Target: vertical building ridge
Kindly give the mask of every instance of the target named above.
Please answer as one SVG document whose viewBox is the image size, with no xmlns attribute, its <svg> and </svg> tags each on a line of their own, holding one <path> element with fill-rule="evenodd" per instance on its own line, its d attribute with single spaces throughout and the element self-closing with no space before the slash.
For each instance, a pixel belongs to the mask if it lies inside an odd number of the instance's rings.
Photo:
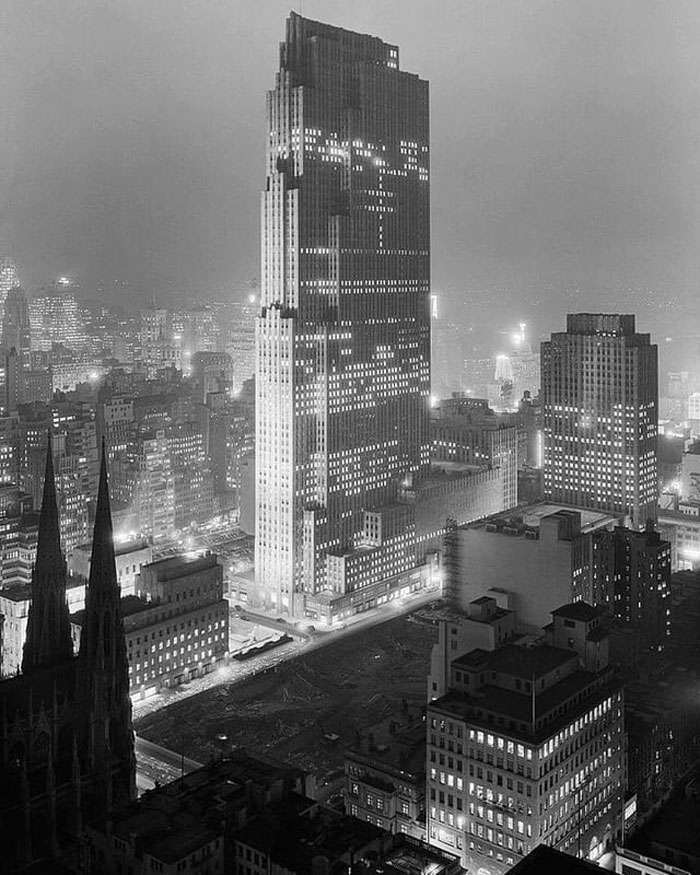
<svg viewBox="0 0 700 875">
<path fill-rule="evenodd" d="M 29 673 L 71 658 L 73 651 L 69 611 L 66 599 L 66 564 L 61 550 L 60 525 L 56 493 L 51 438 L 49 432 L 46 459 L 45 474 L 37 544 L 37 553 L 32 575 L 32 602 L 29 609 L 22 667 L 23 673 Z"/>
</svg>

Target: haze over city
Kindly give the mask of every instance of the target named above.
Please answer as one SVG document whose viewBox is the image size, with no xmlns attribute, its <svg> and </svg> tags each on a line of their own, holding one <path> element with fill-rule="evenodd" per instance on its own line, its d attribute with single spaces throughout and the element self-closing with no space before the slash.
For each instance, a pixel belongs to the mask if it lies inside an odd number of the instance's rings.
<svg viewBox="0 0 700 875">
<path fill-rule="evenodd" d="M 483 875 L 700 874 L 700 309 L 699 280 L 700 10 L 689 0 L 444 0 L 300 0 L 298 12 L 274 2 L 147 0 L 24 2 L 0 9 L 0 705 L 0 870 L 17 875 Z"/>
<path fill-rule="evenodd" d="M 303 14 L 397 42 L 403 68 L 417 71 L 431 83 L 432 251 L 433 287 L 450 301 L 483 300 L 483 291 L 512 307 L 516 319 L 540 310 L 542 332 L 569 308 L 628 308 L 636 301 L 653 311 L 661 296 L 698 307 L 700 216 L 699 18 L 694 0 L 616 2 L 477 0 L 473 2 L 306 2 Z M 264 92 L 271 87 L 286 2 L 123 2 L 102 4 L 64 0 L 60 4 L 12 2 L 3 5 L 0 80 L 3 84 L 0 198 L 0 249 L 14 255 L 28 289 L 61 274 L 77 277 L 86 291 L 114 279 L 129 281 L 131 306 L 148 301 L 153 290 L 164 303 L 238 286 L 258 275 L 259 193 L 263 182 Z"/>
</svg>

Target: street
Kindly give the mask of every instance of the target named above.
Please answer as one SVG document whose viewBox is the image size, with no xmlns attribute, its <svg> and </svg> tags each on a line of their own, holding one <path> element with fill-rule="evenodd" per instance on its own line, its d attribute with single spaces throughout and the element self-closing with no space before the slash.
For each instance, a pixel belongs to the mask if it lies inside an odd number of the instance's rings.
<svg viewBox="0 0 700 875">
<path fill-rule="evenodd" d="M 380 606 L 369 612 L 352 617 L 336 630 L 311 633 L 298 629 L 290 623 L 281 623 L 259 614 L 244 613 L 257 623 L 292 635 L 295 639 L 272 650 L 241 662 L 231 660 L 228 665 L 221 665 L 210 674 L 192 680 L 175 688 L 165 689 L 144 699 L 132 699 L 134 721 L 140 719 L 170 705 L 222 685 L 230 685 L 251 676 L 273 670 L 283 662 L 299 655 L 312 652 L 342 638 L 425 606 L 439 598 L 440 594 L 435 589 L 415 593 Z"/>
</svg>

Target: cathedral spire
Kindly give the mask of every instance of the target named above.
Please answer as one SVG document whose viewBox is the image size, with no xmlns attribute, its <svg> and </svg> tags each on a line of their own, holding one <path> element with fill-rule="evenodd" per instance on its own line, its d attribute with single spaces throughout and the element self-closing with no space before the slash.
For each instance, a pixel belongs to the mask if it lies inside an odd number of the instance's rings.
<svg viewBox="0 0 700 875">
<path fill-rule="evenodd" d="M 51 437 L 49 432 L 42 504 L 40 514 L 36 559 L 32 577 L 32 603 L 29 610 L 22 669 L 25 674 L 70 658 L 73 652 L 69 611 L 66 599 L 66 564 L 61 550 L 60 529 L 53 464 Z"/>
<path fill-rule="evenodd" d="M 89 578 L 86 594 L 85 618 L 81 636 L 80 659 L 80 695 L 84 698 L 88 722 L 87 753 L 90 767 L 109 775 L 115 794 L 115 801 L 126 802 L 134 796 L 134 757 L 128 665 L 115 557 L 106 465 L 106 454 L 103 440 L 101 464 Z M 98 806 L 109 807 L 106 787 L 104 799 L 95 801 Z"/>
</svg>

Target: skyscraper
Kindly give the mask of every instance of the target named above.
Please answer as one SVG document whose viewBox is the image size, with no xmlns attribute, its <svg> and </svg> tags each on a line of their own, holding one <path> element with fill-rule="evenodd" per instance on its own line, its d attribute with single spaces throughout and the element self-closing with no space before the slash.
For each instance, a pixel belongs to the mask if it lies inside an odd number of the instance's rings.
<svg viewBox="0 0 700 875">
<path fill-rule="evenodd" d="M 31 336 L 28 304 L 25 292 L 21 287 L 15 286 L 8 293 L 4 302 L 4 309 L 2 326 L 1 347 L 5 356 L 14 348 L 17 352 L 23 369 L 29 369 L 31 365 Z"/>
<path fill-rule="evenodd" d="M 567 316 L 567 331 L 555 334 L 541 346 L 544 444 L 544 491 L 546 499 L 576 506 L 610 511 L 628 519 L 633 527 L 640 528 L 656 515 L 657 489 L 656 451 L 658 414 L 657 346 L 650 343 L 650 335 L 636 333 L 634 315 L 576 314 Z"/>
<path fill-rule="evenodd" d="M 0 257 L 0 304 L 4 304 L 8 294 L 14 287 L 20 285 L 20 279 L 16 264 L 12 258 L 8 256 Z"/>
<path fill-rule="evenodd" d="M 339 595 L 406 568 L 416 558 L 396 545 L 409 537 L 409 516 L 396 507 L 399 489 L 410 485 L 429 470 L 430 293 L 428 84 L 415 75 L 399 70 L 399 49 L 376 38 L 311 21 L 292 13 L 287 24 L 275 89 L 268 94 L 267 184 L 262 196 L 261 311 L 256 327 L 256 597 L 281 612 L 302 611 L 304 594 L 328 592 Z M 391 518 L 386 545 L 374 534 L 372 562 L 361 553 L 379 509 Z M 329 556 L 342 558 L 329 581 Z"/>
</svg>

